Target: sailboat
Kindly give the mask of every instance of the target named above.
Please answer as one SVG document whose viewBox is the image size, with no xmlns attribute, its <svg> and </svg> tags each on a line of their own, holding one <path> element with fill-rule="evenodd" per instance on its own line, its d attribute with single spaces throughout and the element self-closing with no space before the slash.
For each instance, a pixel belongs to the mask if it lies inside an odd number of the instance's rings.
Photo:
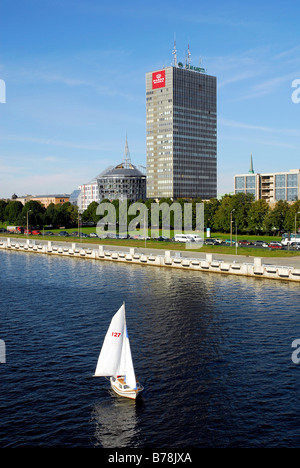
<svg viewBox="0 0 300 468">
<path fill-rule="evenodd" d="M 118 395 L 132 399 L 136 399 L 137 395 L 145 388 L 137 382 L 133 365 L 129 339 L 127 331 L 125 313 L 125 303 L 123 303 L 112 319 L 104 340 L 99 356 L 94 376 L 101 376 L 110 377 L 111 387 Z"/>
</svg>

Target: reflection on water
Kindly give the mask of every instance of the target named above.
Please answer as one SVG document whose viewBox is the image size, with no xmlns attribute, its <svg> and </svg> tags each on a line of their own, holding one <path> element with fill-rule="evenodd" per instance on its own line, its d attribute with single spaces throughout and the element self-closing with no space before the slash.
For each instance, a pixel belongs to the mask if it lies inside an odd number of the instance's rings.
<svg viewBox="0 0 300 468">
<path fill-rule="evenodd" d="M 123 448 L 132 446 L 133 437 L 137 437 L 138 430 L 137 423 L 136 406 L 139 402 L 123 398 L 116 395 L 110 388 L 108 391 L 110 395 L 111 399 L 106 398 L 102 401 L 95 404 L 92 413 L 92 419 L 95 425 L 95 447 L 99 446 L 105 448 Z"/>
<path fill-rule="evenodd" d="M 0 282 L 1 338 L 7 344 L 7 364 L 1 366 L 0 400 L 1 404 L 0 437 L 2 446 L 125 447 L 183 448 L 188 447 L 298 446 L 300 438 L 299 423 L 300 404 L 298 386 L 300 366 L 291 362 L 291 343 L 300 337 L 299 306 L 299 286 L 293 283 L 133 265 L 0 251 Z M 112 317 L 124 300 L 126 304 L 127 324 L 136 375 L 145 388 L 139 402 L 127 400 L 115 395 L 106 379 L 87 379 L 94 371 L 103 341 Z"/>
</svg>

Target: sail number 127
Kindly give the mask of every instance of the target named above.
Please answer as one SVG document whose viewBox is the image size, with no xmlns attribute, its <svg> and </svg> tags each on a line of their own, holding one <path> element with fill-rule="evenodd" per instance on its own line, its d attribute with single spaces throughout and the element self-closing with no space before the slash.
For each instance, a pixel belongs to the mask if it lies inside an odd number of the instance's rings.
<svg viewBox="0 0 300 468">
<path fill-rule="evenodd" d="M 120 337 L 121 333 L 116 332 L 112 332 L 112 336 L 115 337 Z"/>
</svg>

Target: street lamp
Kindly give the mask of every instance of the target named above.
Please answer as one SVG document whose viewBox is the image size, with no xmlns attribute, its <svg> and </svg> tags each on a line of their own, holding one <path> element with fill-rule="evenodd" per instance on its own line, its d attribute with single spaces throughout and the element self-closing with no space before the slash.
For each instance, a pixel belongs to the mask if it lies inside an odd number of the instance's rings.
<svg viewBox="0 0 300 468">
<path fill-rule="evenodd" d="M 231 209 L 230 216 L 230 246 L 232 246 L 232 214 L 234 210 L 235 212 L 235 209 L 233 209 L 232 211 Z"/>
<path fill-rule="evenodd" d="M 29 212 L 32 212 L 32 210 L 28 210 L 27 213 L 27 238 L 28 236 L 29 232 L 28 234 L 29 228 L 29 222 L 28 218 Z"/>
</svg>

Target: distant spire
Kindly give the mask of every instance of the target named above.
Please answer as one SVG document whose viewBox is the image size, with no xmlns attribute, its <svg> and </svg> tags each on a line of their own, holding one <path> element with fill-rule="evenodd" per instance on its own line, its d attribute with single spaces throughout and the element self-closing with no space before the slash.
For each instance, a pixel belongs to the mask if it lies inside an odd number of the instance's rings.
<svg viewBox="0 0 300 468">
<path fill-rule="evenodd" d="M 252 153 L 251 152 L 250 163 L 249 173 L 254 174 L 253 165 Z"/>
<path fill-rule="evenodd" d="M 124 155 L 123 160 L 124 168 L 129 168 L 131 165 L 131 161 L 129 149 L 128 144 L 127 137 L 127 133 L 126 135 L 126 139 L 125 144 Z"/>
<path fill-rule="evenodd" d="M 174 45 L 172 53 L 173 53 L 174 57 L 174 67 L 177 67 L 177 57 L 176 42 L 176 37 L 174 34 Z"/>
</svg>

